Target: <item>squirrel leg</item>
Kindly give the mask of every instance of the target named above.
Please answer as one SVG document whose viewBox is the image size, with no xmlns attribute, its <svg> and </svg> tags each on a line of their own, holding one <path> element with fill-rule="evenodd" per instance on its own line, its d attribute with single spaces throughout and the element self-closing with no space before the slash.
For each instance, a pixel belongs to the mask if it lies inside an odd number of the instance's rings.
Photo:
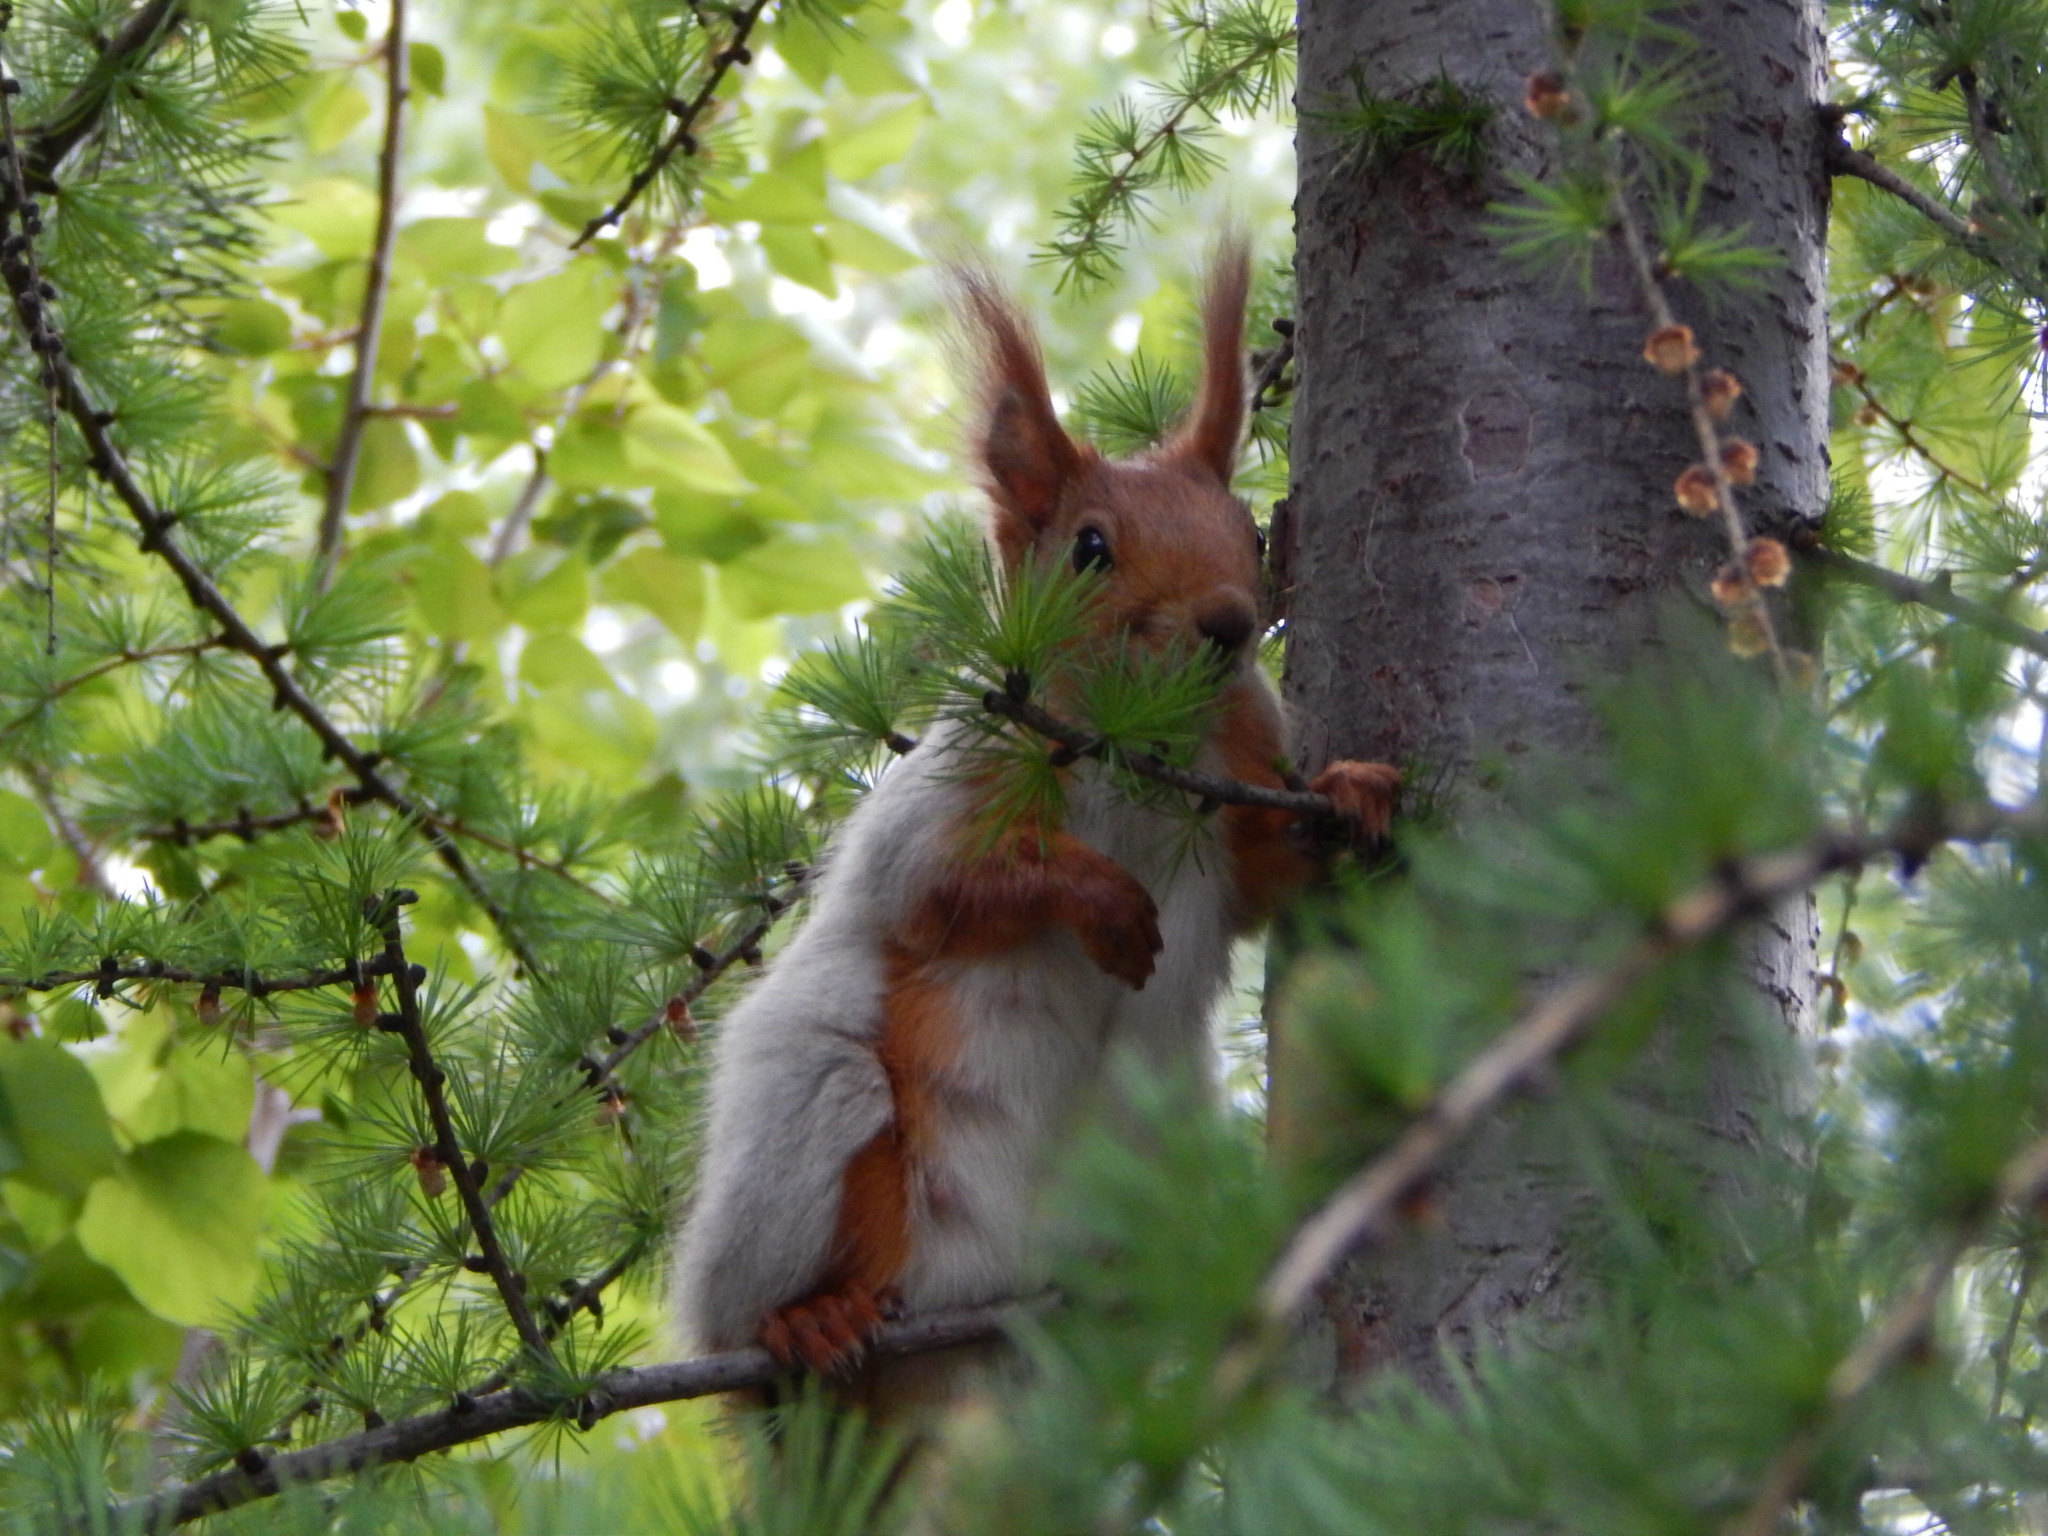
<svg viewBox="0 0 2048 1536">
<path fill-rule="evenodd" d="M 844 1172 L 828 1268 L 813 1291 L 766 1314 L 758 1334 L 759 1342 L 785 1366 L 802 1365 L 822 1375 L 843 1374 L 859 1363 L 875 1333 L 900 1307 L 896 1286 L 912 1254 L 914 1209 L 920 1166 L 931 1144 L 936 1079 L 950 1066 L 957 1048 L 957 1022 L 950 994 L 914 955 L 893 944 L 886 953 L 882 1020 L 875 1049 L 891 1090 L 891 1120 L 853 1155 Z"/>
</svg>

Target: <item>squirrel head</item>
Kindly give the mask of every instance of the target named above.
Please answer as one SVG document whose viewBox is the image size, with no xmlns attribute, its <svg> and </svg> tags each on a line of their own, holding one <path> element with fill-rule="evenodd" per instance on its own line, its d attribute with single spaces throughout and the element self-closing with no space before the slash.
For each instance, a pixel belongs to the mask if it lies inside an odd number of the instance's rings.
<svg viewBox="0 0 2048 1536">
<path fill-rule="evenodd" d="M 982 345 L 982 424 L 976 451 L 992 510 L 992 536 L 1006 571 L 1064 561 L 1105 574 L 1096 615 L 1105 631 L 1120 630 L 1153 647 L 1179 640 L 1205 641 L 1234 658 L 1248 656 L 1263 627 L 1260 608 L 1262 544 L 1249 510 L 1229 489 L 1246 411 L 1243 332 L 1248 280 L 1246 247 L 1235 238 L 1224 245 L 1209 274 L 1203 306 L 1203 361 L 1196 399 L 1184 421 L 1155 449 L 1116 461 L 1067 435 L 1054 412 L 1035 335 L 1013 305 L 984 278 L 964 277 L 964 309 Z"/>
</svg>

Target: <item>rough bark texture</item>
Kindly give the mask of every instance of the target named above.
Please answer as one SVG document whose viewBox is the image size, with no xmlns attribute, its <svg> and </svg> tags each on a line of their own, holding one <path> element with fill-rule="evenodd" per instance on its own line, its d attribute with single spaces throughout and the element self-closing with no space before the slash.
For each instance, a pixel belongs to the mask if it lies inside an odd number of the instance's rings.
<svg viewBox="0 0 2048 1536">
<path fill-rule="evenodd" d="M 1526 76 L 1552 66 L 1548 6 L 1527 0 L 1301 0 L 1298 369 L 1287 558 L 1294 589 L 1286 694 L 1302 727 L 1299 757 L 1309 771 L 1338 756 L 1419 765 L 1446 785 L 1459 816 L 1482 808 L 1519 761 L 1584 754 L 1595 739 L 1587 695 L 1659 643 L 1658 610 L 1682 587 L 1699 594 L 1726 551 L 1715 528 L 1681 514 L 1669 487 L 1697 451 L 1679 387 L 1641 361 L 1648 315 L 1617 248 L 1597 260 L 1590 296 L 1565 275 L 1518 265 L 1486 233 L 1488 202 L 1511 196 L 1505 171 L 1552 174 L 1550 133 L 1520 107 Z M 1704 215 L 1784 254 L 1761 288 L 1711 309 L 1680 284 L 1670 294 L 1713 365 L 1733 368 L 1748 390 L 1730 427 L 1762 449 L 1759 485 L 1744 494 L 1751 515 L 1820 508 L 1826 496 L 1825 182 L 1816 117 L 1825 54 L 1819 0 L 1710 0 L 1680 12 L 1716 81 Z M 1561 1162 L 1510 1121 L 1490 1128 L 1445 1181 L 1440 1228 L 1402 1250 L 1357 1265 L 1330 1288 L 1320 1332 L 1324 1368 L 1341 1372 L 1389 1362 L 1442 1387 L 1441 1350 L 1460 1356 L 1523 1319 L 1569 1314 L 1577 1291 L 1566 1229 L 1577 1193 Z M 1445 71 L 1497 104 L 1487 174 L 1463 186 L 1418 157 L 1362 174 L 1316 110 L 1349 97 L 1354 68 L 1379 92 L 1397 91 Z M 1804 902 L 1758 930 L 1751 974 L 1791 1031 L 1810 1023 L 1815 957 L 1811 908 Z M 1754 1139 L 1755 1098 L 1774 1088 L 1742 1070 L 1718 1074 L 1697 1113 L 1713 1134 Z M 1283 1041 L 1276 1042 L 1276 1114 L 1296 1094 Z"/>
</svg>

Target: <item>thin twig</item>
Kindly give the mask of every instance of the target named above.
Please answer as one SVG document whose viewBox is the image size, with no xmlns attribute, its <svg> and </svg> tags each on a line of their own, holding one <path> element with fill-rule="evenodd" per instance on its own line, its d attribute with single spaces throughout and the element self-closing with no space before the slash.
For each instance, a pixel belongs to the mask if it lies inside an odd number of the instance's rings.
<svg viewBox="0 0 2048 1536">
<path fill-rule="evenodd" d="M 1895 414 L 1876 395 L 1863 370 L 1850 360 L 1835 355 L 1830 361 L 1837 377 L 1856 390 L 1871 413 L 1899 434 L 1902 445 L 1926 463 L 1940 480 L 1952 482 L 1989 499 L 2000 500 L 1998 493 L 1989 485 L 1963 473 L 1947 463 L 1916 434 L 1912 422 Z"/>
<path fill-rule="evenodd" d="M 1684 372 L 1689 411 L 1705 467 L 1711 475 L 1724 535 L 1730 548 L 1730 563 L 1741 584 L 1744 606 L 1756 622 L 1780 685 L 1790 684 L 1791 672 L 1767 603 L 1750 575 L 1748 557 L 1749 536 L 1723 456 L 1719 430 L 1707 401 L 1697 360 L 1688 360 Z M 1678 323 L 1665 294 L 1658 272 L 1618 171 L 1609 166 L 1610 206 L 1655 330 L 1674 328 Z"/>
<path fill-rule="evenodd" d="M 2003 205 L 2006 216 L 2015 218 L 2025 216 L 2028 201 L 2006 163 L 1997 142 L 1997 133 L 1991 121 L 1989 106 L 1981 92 L 1974 71 L 1965 69 L 1958 72 L 1957 79 L 1965 104 L 1972 144 L 1994 194 Z"/>
<path fill-rule="evenodd" d="M 1661 964 L 1836 872 L 1888 853 L 1918 864 L 1944 841 L 1980 841 L 2021 834 L 2037 835 L 2048 826 L 2048 808 L 2036 805 L 2014 810 L 1979 804 L 1910 815 L 1884 836 L 1831 830 L 1790 851 L 1732 862 L 1711 879 L 1666 904 L 1648 931 L 1614 960 L 1557 986 L 1447 1083 L 1387 1151 L 1351 1177 L 1299 1227 L 1260 1288 L 1254 1329 L 1222 1355 L 1211 1376 L 1211 1401 L 1219 1410 L 1247 1389 L 1283 1345 L 1294 1317 L 1320 1283 L 1350 1254 L 1393 1233 L 1402 1202 L 1423 1186 L 1466 1133 L 1508 1099 L 1541 1079 L 1554 1062 L 1585 1038 L 1611 1009 Z"/>
<path fill-rule="evenodd" d="M 2039 656 L 2048 657 L 2048 635 L 2016 621 L 1993 606 L 1958 594 L 1952 589 L 1952 574 L 1944 571 L 1928 579 L 1915 578 L 1824 546 L 1809 529 L 1794 533 L 1789 542 L 1798 553 L 1824 567 L 1903 602 L 1909 602 L 1947 614 L 2009 644 Z"/>
<path fill-rule="evenodd" d="M 666 1000 L 647 1021 L 618 1041 L 610 1052 L 584 1069 L 589 1088 L 597 1089 L 606 1084 L 621 1063 L 662 1029 L 673 1026 L 678 1008 L 686 1019 L 688 1008 L 736 964 L 759 956 L 759 948 L 776 922 L 799 900 L 812 873 L 807 867 L 794 874 L 788 894 L 762 897 L 763 915 L 739 934 L 722 952 L 699 951 L 696 960 L 698 975 Z"/>
<path fill-rule="evenodd" d="M 1795 1434 L 1769 1466 L 1759 1491 L 1742 1516 L 1727 1527 L 1726 1536 L 1771 1536 L 1781 1517 L 1802 1492 L 1827 1428 L 1839 1420 L 1844 1411 L 1893 1369 L 1917 1353 L 1927 1339 L 1938 1304 L 1948 1288 L 1957 1265 L 1991 1219 L 2004 1209 L 2028 1209 L 2048 1193 L 2048 1137 L 2041 1137 L 2020 1151 L 2001 1170 L 1994 1199 L 1972 1220 L 1947 1236 L 1912 1286 L 1866 1330 L 1829 1376 L 1826 1402 L 1817 1421 Z"/>
<path fill-rule="evenodd" d="M 317 804 L 303 799 L 293 810 L 257 815 L 243 809 L 232 817 L 203 822 L 177 820 L 168 825 L 148 827 L 132 834 L 139 841 L 167 843 L 182 847 L 229 835 L 248 842 L 263 834 L 286 830 L 302 824 L 325 822 L 336 825 L 339 807 L 354 807 L 373 802 L 375 797 L 359 786 L 338 787 Z M 552 860 L 508 840 L 473 827 L 459 819 L 436 813 L 427 813 L 427 822 L 452 836 L 504 854 L 521 865 L 551 875 L 597 901 L 613 906 L 614 900 L 576 874 L 563 860 Z"/>
<path fill-rule="evenodd" d="M 439 1412 L 403 1419 L 368 1431 L 267 1458 L 253 1451 L 260 1470 L 232 1469 L 108 1509 L 103 1522 L 75 1521 L 71 1529 L 158 1531 L 275 1495 L 285 1488 L 311 1484 L 378 1466 L 402 1463 L 522 1427 L 564 1418 L 587 1428 L 612 1415 L 637 1408 L 766 1386 L 789 1374 L 764 1349 L 750 1348 L 665 1364 L 615 1370 L 601 1375 L 580 1398 L 555 1402 L 526 1389 L 508 1389 Z M 1004 1303 L 928 1315 L 886 1325 L 869 1346 L 871 1358 L 888 1358 L 940 1350 L 997 1337 L 1020 1316 L 1017 1304 Z"/>
<path fill-rule="evenodd" d="M 1054 717 L 1039 706 L 1000 690 L 990 690 L 983 699 L 985 709 L 1016 721 L 1059 745 L 1071 757 L 1087 756 L 1126 768 L 1134 774 L 1219 804 L 1234 804 L 1289 812 L 1302 817 L 1329 820 L 1342 819 L 1343 815 L 1328 796 L 1312 792 L 1265 787 L 1170 764 L 1148 752 L 1117 750 L 1113 752 L 1101 740 Z"/>
<path fill-rule="evenodd" d="M 112 414 L 98 410 L 58 341 L 58 349 L 45 354 L 45 365 L 55 374 L 60 400 L 85 439 L 89 467 L 122 504 L 139 528 L 138 547 L 161 558 L 177 577 L 191 603 L 219 624 L 222 641 L 254 662 L 272 688 L 276 707 L 290 710 L 311 729 L 327 757 L 340 761 L 370 796 L 415 822 L 439 859 L 489 917 L 504 944 L 524 968 L 532 970 L 534 958 L 507 913 L 490 894 L 479 873 L 448 834 L 433 824 L 431 812 L 384 776 L 382 754 L 358 748 L 283 664 L 284 650 L 265 643 L 174 535 L 180 514 L 160 509 L 142 486 L 111 435 Z M 29 292 L 24 267 L 0 262 L 0 273 L 25 324 Z"/>
<path fill-rule="evenodd" d="M 618 200 L 586 223 L 570 245 L 571 250 L 579 249 L 608 227 L 617 224 L 678 152 L 690 157 L 699 151 L 694 129 L 728 73 L 736 65 L 751 61 L 748 40 L 770 0 L 755 0 L 733 17 L 733 31 L 723 47 L 711 56 L 711 66 L 697 93 L 687 101 L 670 104 L 677 122 L 658 145 L 646 164 L 636 171 Z"/>
<path fill-rule="evenodd" d="M 405 41 L 405 0 L 390 0 L 390 21 L 383 49 L 387 70 L 387 112 L 378 170 L 378 214 L 361 309 L 355 332 L 355 365 L 335 450 L 328 469 L 325 500 L 316 540 L 315 577 L 322 591 L 331 584 L 340 556 L 344 520 L 350 499 L 370 402 L 395 237 L 405 108 L 409 93 L 407 51 Z"/>
<path fill-rule="evenodd" d="M 1077 266 L 1091 246 L 1101 245 L 1109 238 L 1106 232 L 1112 213 L 1128 194 L 1142 193 L 1145 188 L 1137 184 L 1144 164 L 1167 142 L 1182 132 L 1189 116 L 1198 109 L 1209 113 L 1211 101 L 1232 81 L 1266 65 L 1269 55 L 1253 50 L 1210 76 L 1195 82 L 1183 92 L 1182 98 L 1147 134 L 1121 155 L 1121 163 L 1083 197 L 1077 197 L 1061 220 L 1074 233 L 1045 245 L 1041 259 L 1058 259 Z M 1283 45 L 1291 49 L 1295 43 L 1295 33 L 1290 29 Z M 1058 286 L 1064 289 L 1068 275 L 1063 275 Z"/>
<path fill-rule="evenodd" d="M 144 828 L 133 835 L 139 841 L 156 842 L 185 847 L 218 837 L 233 836 L 250 843 L 262 835 L 309 823 L 326 822 L 335 826 L 340 806 L 360 806 L 374 798 L 359 786 L 338 788 L 319 804 L 302 800 L 295 810 L 256 816 L 244 808 L 231 818 L 193 823 L 178 818 L 168 826 Z"/>
<path fill-rule="evenodd" d="M 115 996 L 117 988 L 125 984 L 194 985 L 210 991 L 239 991 L 258 999 L 278 994 L 354 984 L 358 972 L 373 973 L 379 968 L 375 961 L 355 970 L 340 968 L 267 976 L 249 969 L 201 971 L 156 960 L 117 962 L 109 959 L 90 969 L 62 969 L 29 976 L 0 975 L 0 994 L 48 992 L 92 984 L 103 998 Z"/>
<path fill-rule="evenodd" d="M 1861 179 L 1906 203 L 1973 254 L 1989 259 L 1992 255 L 1988 244 L 1966 219 L 1863 150 L 1853 149 L 1842 135 L 1842 120 L 1838 111 L 1832 115 L 1833 135 L 1822 143 L 1826 168 L 1830 175 Z"/>
<path fill-rule="evenodd" d="M 225 637 L 214 636 L 198 641 L 136 650 L 124 648 L 119 653 L 55 683 L 31 708 L 0 726 L 1 739 L 35 722 L 51 704 L 78 688 L 124 667 L 175 657 L 193 657 L 208 651 L 229 648 Z"/>
<path fill-rule="evenodd" d="M 1999 1339 L 1992 1352 L 1994 1371 L 1989 1413 L 1994 1419 L 2000 1414 L 2009 1377 L 2013 1352 L 2032 1289 L 2040 1256 L 2039 1243 L 2029 1243 L 2026 1248 L 2015 1278 L 2012 1302 Z"/>
<path fill-rule="evenodd" d="M 697 977 L 663 1001 L 644 1024 L 615 1041 L 614 1048 L 600 1059 L 584 1058 L 579 1064 L 588 1090 L 601 1093 L 611 1082 L 619 1066 L 664 1028 L 692 1027 L 689 1007 L 735 965 L 758 957 L 759 947 L 776 921 L 793 908 L 812 872 L 807 866 L 791 870 L 792 885 L 787 897 L 765 897 L 765 914 L 717 953 L 699 946 L 695 959 Z M 387 1312 L 428 1269 L 424 1264 L 413 1264 L 376 1300 L 376 1311 Z M 484 1193 L 485 1205 L 493 1208 L 518 1184 L 523 1171 L 516 1166 L 503 1171 Z M 369 1325 L 358 1327 L 357 1336 Z"/>
<path fill-rule="evenodd" d="M 483 831 L 452 817 L 433 813 L 429 816 L 433 825 L 455 837 L 468 840 L 501 853 L 514 860 L 523 867 L 540 871 L 572 886 L 584 895 L 607 905 L 616 905 L 613 900 L 574 872 L 565 861 L 548 859 L 514 842 Z"/>
<path fill-rule="evenodd" d="M 445 1090 L 447 1076 L 435 1063 L 425 1031 L 418 991 L 425 970 L 406 961 L 399 909 L 418 899 L 410 890 L 389 892 L 379 901 L 387 967 L 400 1003 L 388 1026 L 401 1037 L 407 1049 L 410 1069 L 420 1089 L 436 1139 L 435 1152 L 456 1188 L 486 1269 L 520 1340 L 538 1362 L 552 1362 L 550 1344 L 538 1328 L 525 1296 L 526 1279 L 513 1269 L 496 1234 L 489 1207 L 483 1198 L 477 1168 L 471 1164 L 460 1146 Z"/>
<path fill-rule="evenodd" d="M 541 1330 L 544 1337 L 551 1341 L 570 1325 L 579 1312 L 587 1310 L 602 1323 L 602 1293 L 617 1281 L 647 1253 L 647 1242 L 637 1241 L 596 1273 L 573 1287 L 564 1298 L 546 1298 L 542 1305 L 548 1317 Z M 473 1398 L 482 1398 L 506 1388 L 510 1381 L 508 1373 L 501 1368 L 468 1393 Z"/>
<path fill-rule="evenodd" d="M 629 278 L 626 297 L 618 327 L 620 346 L 617 356 L 603 356 L 568 392 L 552 426 L 555 440 L 580 410 L 589 393 L 614 368 L 633 359 L 638 332 L 649 306 L 651 285 L 637 275 Z M 486 562 L 493 570 L 503 564 L 517 549 L 546 488 L 549 478 L 547 453 L 536 445 L 533 449 L 533 465 L 513 505 L 493 535 Z M 682 235 L 680 227 L 668 231 L 647 265 L 647 276 L 672 254 Z"/>
<path fill-rule="evenodd" d="M 78 864 L 77 885 L 105 899 L 116 900 L 121 894 L 108 876 L 98 850 L 62 803 L 54 780 L 46 765 L 32 761 L 23 768 L 36 803 Z"/>
</svg>

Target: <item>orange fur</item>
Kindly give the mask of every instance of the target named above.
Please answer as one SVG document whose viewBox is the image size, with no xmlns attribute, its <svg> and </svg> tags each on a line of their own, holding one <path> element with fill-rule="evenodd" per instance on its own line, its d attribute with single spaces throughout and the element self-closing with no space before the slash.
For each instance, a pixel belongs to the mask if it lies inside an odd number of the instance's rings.
<svg viewBox="0 0 2048 1536">
<path fill-rule="evenodd" d="M 1291 813 L 1241 805 L 1222 808 L 1223 833 L 1237 894 L 1237 918 L 1242 930 L 1251 928 L 1273 915 L 1314 873 L 1314 862 L 1287 836 L 1297 820 Z M 1247 783 L 1274 788 L 1283 787 L 1281 721 L 1270 695 L 1242 685 L 1229 691 L 1215 737 L 1226 775 Z"/>
<path fill-rule="evenodd" d="M 923 902 L 903 937 L 912 952 L 929 959 L 1002 953 L 1026 943 L 1051 926 L 1071 931 L 1097 966 L 1133 987 L 1142 987 L 1161 945 L 1155 908 L 1145 887 L 1115 862 L 1064 831 L 1049 833 L 1020 828 L 1009 833 L 990 853 L 955 864 Z"/>
<path fill-rule="evenodd" d="M 1194 407 L 1168 447 L 1168 454 L 1194 461 L 1226 484 L 1231 479 L 1243 431 L 1245 408 L 1245 386 L 1242 331 L 1250 278 L 1248 257 L 1244 244 L 1234 237 L 1226 241 L 1211 270 L 1203 304 L 1204 357 L 1200 387 Z"/>
</svg>

